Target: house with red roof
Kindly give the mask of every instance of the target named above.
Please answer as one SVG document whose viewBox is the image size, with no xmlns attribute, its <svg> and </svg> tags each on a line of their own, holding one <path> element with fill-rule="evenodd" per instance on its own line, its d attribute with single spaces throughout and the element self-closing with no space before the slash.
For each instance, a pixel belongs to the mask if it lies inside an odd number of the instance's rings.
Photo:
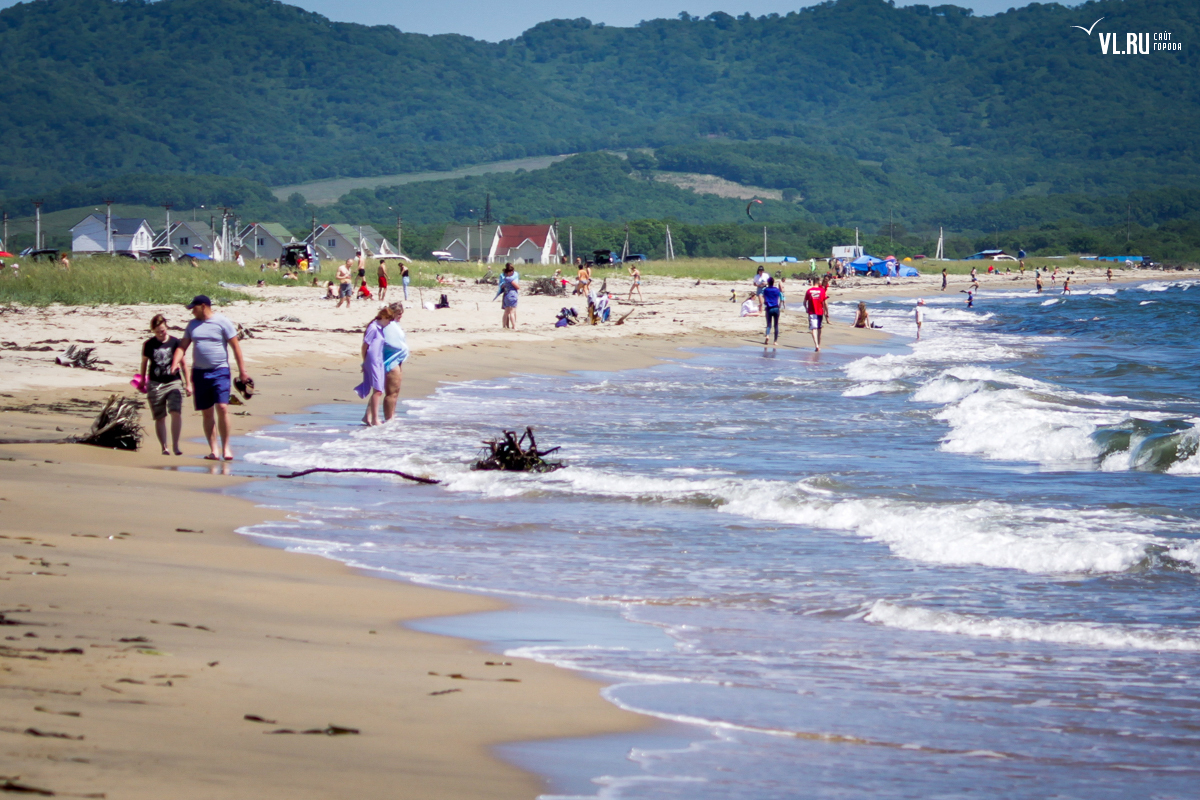
<svg viewBox="0 0 1200 800">
<path fill-rule="evenodd" d="M 512 225 L 502 224 L 497 228 L 488 257 L 489 263 L 534 263 L 543 264 L 560 263 L 564 252 L 553 225 Z"/>
</svg>

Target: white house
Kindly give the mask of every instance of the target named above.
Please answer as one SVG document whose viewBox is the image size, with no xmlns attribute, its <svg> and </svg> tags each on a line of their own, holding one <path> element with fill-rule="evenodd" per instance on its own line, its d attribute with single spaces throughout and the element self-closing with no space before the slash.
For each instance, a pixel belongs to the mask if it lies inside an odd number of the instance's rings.
<svg viewBox="0 0 1200 800">
<path fill-rule="evenodd" d="M 284 245 L 298 241 L 283 225 L 276 223 L 254 223 L 246 228 L 239 234 L 242 244 L 239 251 L 245 259 L 274 260 L 280 257 Z"/>
<path fill-rule="evenodd" d="M 173 221 L 170 229 L 159 234 L 155 241 L 155 246 L 171 246 L 177 258 L 192 255 L 206 256 L 214 260 L 224 260 L 223 248 L 219 237 L 214 236 L 212 229 L 207 222 L 193 220 Z"/>
<path fill-rule="evenodd" d="M 320 225 L 304 241 L 314 245 L 321 257 L 342 261 L 353 258 L 360 249 L 369 257 L 384 255 L 396 255 L 396 251 L 392 248 L 386 238 L 370 225 L 353 225 L 342 223 Z"/>
<path fill-rule="evenodd" d="M 131 218 L 112 218 L 112 242 L 114 252 L 135 252 L 149 250 L 153 245 L 155 235 L 147 220 Z M 106 230 L 106 214 L 93 213 L 70 229 L 72 236 L 72 250 L 76 253 L 108 252 L 108 236 Z"/>
<path fill-rule="evenodd" d="M 489 263 L 499 262 L 551 264 L 561 262 L 564 252 L 553 225 L 499 225 L 487 259 Z"/>
<path fill-rule="evenodd" d="M 445 230 L 440 249 L 451 254 L 453 260 L 470 261 L 487 257 L 493 250 L 498 225 L 491 224 L 482 226 L 460 225 L 448 225 Z"/>
</svg>

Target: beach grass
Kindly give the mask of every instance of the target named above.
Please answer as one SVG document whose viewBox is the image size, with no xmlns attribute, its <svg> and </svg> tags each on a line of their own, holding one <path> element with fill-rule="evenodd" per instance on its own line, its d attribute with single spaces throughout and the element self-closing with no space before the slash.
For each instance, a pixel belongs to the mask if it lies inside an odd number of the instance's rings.
<svg viewBox="0 0 1200 800">
<path fill-rule="evenodd" d="M 236 266 L 233 262 L 200 262 L 196 268 L 185 262 L 155 264 L 118 257 L 99 255 L 74 258 L 69 273 L 56 262 L 32 262 L 22 258 L 18 275 L 8 268 L 0 272 L 0 302 L 36 306 L 55 304 L 88 306 L 95 305 L 151 303 L 158 304 L 185 303 L 197 294 L 206 294 L 218 304 L 253 298 L 253 292 L 245 292 L 261 279 L 268 285 L 310 286 L 315 277 L 321 285 L 334 277 L 335 269 L 327 265 L 316 276 L 302 272 L 298 281 L 285 280 L 281 271 Z M 755 262 L 729 258 L 683 258 L 672 261 L 649 261 L 638 264 L 643 276 L 708 281 L 750 281 L 758 266 Z M 496 276 L 503 266 L 458 262 L 414 261 L 409 266 L 412 287 L 438 289 L 438 277 L 475 281 L 490 272 Z M 991 262 L 1002 272 L 1007 269 L 1017 272 L 1015 262 L 925 260 L 911 263 L 923 274 L 938 274 L 944 266 L 951 275 L 968 274 L 973 267 L 984 273 Z M 1070 257 L 1060 259 L 1026 258 L 1026 274 L 1035 269 L 1105 268 L 1109 265 Z M 571 265 L 518 265 L 519 272 L 527 279 L 552 275 L 557 268 L 572 282 L 576 271 Z M 809 274 L 809 261 L 767 265 L 769 273 L 781 272 L 787 277 Z M 627 281 L 629 273 L 625 265 L 593 268 L 594 278 Z M 399 285 L 399 270 L 394 263 L 388 268 L 392 284 Z M 376 284 L 374 262 L 368 268 L 369 283 Z M 825 261 L 817 260 L 817 273 L 825 272 Z"/>
<path fill-rule="evenodd" d="M 158 304 L 185 303 L 198 294 L 206 294 L 217 303 L 251 298 L 238 288 L 252 286 L 260 279 L 271 285 L 298 283 L 284 280 L 281 273 L 269 270 L 261 274 L 257 268 L 242 268 L 233 263 L 202 262 L 195 268 L 184 262 L 157 264 L 118 257 L 100 255 L 73 258 L 69 272 L 57 262 L 34 262 L 21 258 L 8 260 L 21 263 L 18 275 L 8 268 L 0 272 L 0 303 L 14 303 L 33 306 L 44 306 L 52 304 L 91 305 L 153 303 Z"/>
<path fill-rule="evenodd" d="M 731 258 L 682 258 L 672 261 L 655 260 L 638 263 L 642 275 L 694 280 L 745 281 L 752 278 L 759 266 L 756 262 Z M 473 280 L 485 275 L 490 266 L 494 275 L 498 274 L 503 265 L 481 265 L 476 263 L 426 261 L 409 264 L 413 286 L 435 287 L 437 275 Z M 972 267 L 985 273 L 990 263 L 1002 272 L 1007 268 L 1017 273 L 1018 262 L 949 260 L 937 261 L 926 259 L 907 263 L 924 275 L 937 275 L 945 267 L 950 274 L 969 274 Z M 1062 258 L 1025 258 L 1026 273 L 1038 269 L 1104 268 L 1109 265 L 1091 261 L 1081 261 L 1076 255 Z M 534 265 L 517 265 L 518 272 L 527 277 L 550 276 L 558 268 L 569 281 L 575 278 L 575 267 L 568 265 Z M 765 265 L 770 275 L 781 271 L 788 279 L 795 275 L 807 275 L 811 268 L 810 262 L 805 260 L 794 263 Z M 593 278 L 612 277 L 627 278 L 629 274 L 626 264 L 613 267 L 593 267 Z M 816 261 L 816 273 L 823 274 L 828 266 L 823 258 Z M 1114 270 L 1123 267 L 1113 263 Z"/>
</svg>

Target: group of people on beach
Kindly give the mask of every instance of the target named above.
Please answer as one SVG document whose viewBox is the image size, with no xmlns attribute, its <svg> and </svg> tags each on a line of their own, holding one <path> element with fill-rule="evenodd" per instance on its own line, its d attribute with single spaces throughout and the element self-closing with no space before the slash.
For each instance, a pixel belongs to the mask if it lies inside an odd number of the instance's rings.
<svg viewBox="0 0 1200 800">
<path fill-rule="evenodd" d="M 254 384 L 246 370 L 237 329 L 228 318 L 213 311 L 211 298 L 198 294 L 186 307 L 193 314 L 180 339 L 171 335 L 164 314 L 155 314 L 150 321 L 151 337 L 143 343 L 141 363 L 133 384 L 145 391 L 163 455 L 181 455 L 182 409 L 184 396 L 192 396 L 194 409 L 202 414 L 202 425 L 209 449 L 206 459 L 216 461 L 232 461 L 234 457 L 230 442 L 232 429 L 228 407 L 234 386 L 248 399 L 254 392 Z M 232 379 L 229 357 L 232 350 L 238 373 L 237 379 Z M 192 369 L 186 368 L 188 350 L 192 352 Z"/>
<path fill-rule="evenodd" d="M 344 304 L 348 310 L 353 299 L 386 301 L 387 292 L 389 287 L 389 276 L 386 260 L 380 259 L 376 268 L 376 280 L 379 298 L 374 297 L 367 280 L 367 256 L 361 251 L 357 251 L 355 257 L 348 259 L 338 267 L 334 281 L 327 284 L 327 299 L 337 298 L 336 308 L 340 308 Z M 402 260 L 399 265 L 403 297 L 407 301 L 410 276 L 408 267 Z M 353 288 L 357 277 L 358 289 Z M 333 285 L 336 281 L 336 291 Z"/>
<path fill-rule="evenodd" d="M 780 314 L 787 307 L 782 275 L 777 285 L 775 276 L 767 275 L 764 267 L 759 266 L 752 281 L 754 290 L 741 305 L 741 316 L 757 316 L 761 313 L 765 317 L 766 325 L 763 345 L 778 344 Z M 820 351 L 823 328 L 828 322 L 828 290 L 832 278 L 830 274 L 819 277 L 814 273 L 809 276 L 809 286 L 805 293 L 803 303 L 808 320 L 809 330 L 816 351 Z M 733 299 L 737 301 L 735 291 Z"/>
</svg>

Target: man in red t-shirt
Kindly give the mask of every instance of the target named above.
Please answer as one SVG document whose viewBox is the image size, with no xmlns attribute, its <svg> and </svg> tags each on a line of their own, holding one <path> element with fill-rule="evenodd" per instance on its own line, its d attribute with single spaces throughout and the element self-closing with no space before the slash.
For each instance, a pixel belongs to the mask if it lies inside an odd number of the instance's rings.
<svg viewBox="0 0 1200 800">
<path fill-rule="evenodd" d="M 814 278 L 810 287 L 806 292 L 804 299 L 804 304 L 809 320 L 809 327 L 815 346 L 815 350 L 819 352 L 824 319 L 826 313 L 827 291 L 825 286 L 817 282 Z"/>
</svg>

